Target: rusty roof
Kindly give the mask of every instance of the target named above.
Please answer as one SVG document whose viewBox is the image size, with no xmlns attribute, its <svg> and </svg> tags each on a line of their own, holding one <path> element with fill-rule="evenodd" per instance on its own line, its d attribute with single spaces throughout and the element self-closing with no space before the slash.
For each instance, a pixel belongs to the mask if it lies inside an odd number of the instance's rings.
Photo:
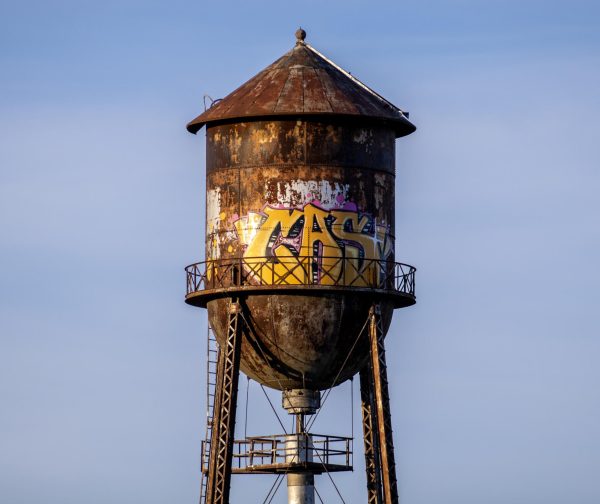
<svg viewBox="0 0 600 504">
<path fill-rule="evenodd" d="M 204 125 L 215 121 L 297 115 L 331 115 L 361 117 L 373 119 L 392 124 L 398 137 L 412 133 L 417 128 L 407 119 L 408 114 L 394 105 L 304 42 L 303 32 L 299 30 L 297 34 L 298 40 L 295 47 L 223 99 L 214 101 L 213 105 L 189 123 L 186 128 L 192 133 L 197 133 Z"/>
</svg>

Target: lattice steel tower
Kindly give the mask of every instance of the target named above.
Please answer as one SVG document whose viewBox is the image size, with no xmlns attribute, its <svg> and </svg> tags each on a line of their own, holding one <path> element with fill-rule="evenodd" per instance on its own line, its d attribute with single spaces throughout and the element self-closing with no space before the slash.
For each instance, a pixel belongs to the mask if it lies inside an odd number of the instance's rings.
<svg viewBox="0 0 600 504">
<path fill-rule="evenodd" d="M 344 437 L 311 435 L 306 417 L 320 409 L 321 391 L 330 389 L 359 373 L 367 476 L 367 503 L 394 503 L 398 501 L 384 343 L 394 309 L 414 305 L 414 267 L 395 262 L 395 140 L 416 130 L 405 113 L 308 45 L 300 28 L 294 48 L 188 124 L 187 129 L 194 134 L 206 125 L 206 261 L 187 266 L 187 304 L 207 308 L 209 321 L 219 347 L 215 363 L 215 390 L 208 438 L 203 448 L 203 473 L 202 502 L 213 504 L 228 503 L 231 473 L 269 473 L 287 476 L 289 503 L 306 504 L 315 502 L 314 478 L 317 473 L 352 470 L 352 439 Z M 261 384 L 282 391 L 282 407 L 297 417 L 295 433 L 234 440 L 239 370 Z"/>
</svg>

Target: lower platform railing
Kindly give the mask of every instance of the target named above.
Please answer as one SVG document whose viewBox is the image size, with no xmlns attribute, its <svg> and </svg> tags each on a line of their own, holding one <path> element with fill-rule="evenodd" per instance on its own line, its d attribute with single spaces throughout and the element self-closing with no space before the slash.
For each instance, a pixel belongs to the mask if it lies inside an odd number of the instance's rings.
<svg viewBox="0 0 600 504">
<path fill-rule="evenodd" d="M 309 472 L 316 474 L 324 472 L 349 471 L 353 466 L 353 439 L 349 437 L 299 433 L 251 437 L 241 440 L 234 440 L 232 467 L 232 473 L 257 473 Z M 206 452 L 211 441 L 203 441 L 202 452 Z M 209 468 L 202 460 L 202 472 L 207 472 Z M 299 454 L 298 450 L 305 450 Z"/>
</svg>

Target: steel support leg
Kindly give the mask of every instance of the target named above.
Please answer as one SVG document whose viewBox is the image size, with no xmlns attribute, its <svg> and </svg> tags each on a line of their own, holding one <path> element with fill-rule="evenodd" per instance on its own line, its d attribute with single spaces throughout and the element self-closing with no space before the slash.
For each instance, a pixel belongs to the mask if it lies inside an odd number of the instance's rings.
<svg viewBox="0 0 600 504">
<path fill-rule="evenodd" d="M 207 504 L 228 504 L 230 487 L 232 455 L 236 413 L 242 331 L 242 323 L 240 315 L 240 304 L 233 300 L 230 306 L 227 338 L 224 346 L 220 349 L 217 370 L 216 392 L 214 406 L 208 478 L 207 496 L 206 500 Z"/>
<path fill-rule="evenodd" d="M 367 363 L 360 372 L 361 406 L 363 429 L 367 486 L 368 504 L 382 504 L 380 454 L 377 431 L 377 415 L 375 405 L 374 391 L 371 364 Z"/>
<path fill-rule="evenodd" d="M 398 497 L 391 418 L 386 364 L 385 357 L 384 336 L 378 304 L 371 308 L 369 316 L 370 364 L 375 403 L 380 453 L 381 475 L 383 486 L 383 503 L 388 504 L 398 504 Z"/>
</svg>

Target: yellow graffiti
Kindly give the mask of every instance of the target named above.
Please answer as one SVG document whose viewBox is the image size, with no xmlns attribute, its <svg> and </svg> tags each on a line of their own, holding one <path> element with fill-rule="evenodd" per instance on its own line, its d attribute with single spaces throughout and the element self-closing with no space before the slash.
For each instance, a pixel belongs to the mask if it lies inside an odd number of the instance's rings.
<svg viewBox="0 0 600 504">
<path fill-rule="evenodd" d="M 344 282 L 347 286 L 354 282 L 362 286 L 365 281 L 365 276 L 368 278 L 372 277 L 372 272 L 361 271 L 361 257 L 374 258 L 380 258 L 376 253 L 376 245 L 372 236 L 363 233 L 371 221 L 368 216 L 361 216 L 360 218 L 356 212 L 344 211 L 340 211 L 336 213 L 336 219 L 332 226 L 332 230 L 340 239 L 344 241 L 345 255 L 347 259 L 344 272 Z"/>
<path fill-rule="evenodd" d="M 378 286 L 382 274 L 380 260 L 386 260 L 393 252 L 393 244 L 387 226 L 376 223 L 373 217 L 348 210 L 325 210 L 311 203 L 301 210 L 295 209 L 265 207 L 263 213 L 250 213 L 234 223 L 238 239 L 245 249 L 243 255 L 245 268 L 259 283 L 293 285 L 316 284 L 325 285 Z"/>
<path fill-rule="evenodd" d="M 340 275 L 343 267 L 343 252 L 335 238 L 328 230 L 326 220 L 331 214 L 329 211 L 323 210 L 311 204 L 304 207 L 304 215 L 305 221 L 302 236 L 302 245 L 299 255 L 316 259 L 316 263 L 313 267 L 313 283 L 325 285 L 334 285 L 339 282 Z"/>
<path fill-rule="evenodd" d="M 251 271 L 261 277 L 263 281 L 275 284 L 294 284 L 301 285 L 307 283 L 307 273 L 304 267 L 300 263 L 286 244 L 286 239 L 289 240 L 294 226 L 304 214 L 300 210 L 274 209 L 267 206 L 264 211 L 266 218 L 251 232 L 253 239 L 246 243 L 247 247 L 244 253 L 245 263 Z M 268 266 L 264 266 L 264 256 L 271 256 L 279 260 Z M 272 240 L 280 239 L 279 245 Z M 254 217 L 253 222 L 257 222 Z"/>
</svg>

